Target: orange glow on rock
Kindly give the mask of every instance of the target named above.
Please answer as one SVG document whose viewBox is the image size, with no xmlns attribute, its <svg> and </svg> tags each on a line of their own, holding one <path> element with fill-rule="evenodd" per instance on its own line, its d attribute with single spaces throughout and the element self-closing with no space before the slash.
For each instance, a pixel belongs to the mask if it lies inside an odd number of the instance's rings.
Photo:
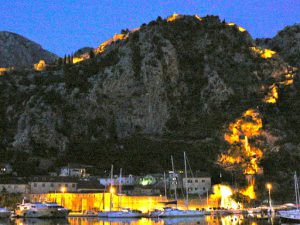
<svg viewBox="0 0 300 225">
<path fill-rule="evenodd" d="M 234 24 L 236 23 L 230 22 L 225 25 L 230 26 L 236 26 L 240 32 L 244 32 L 247 30 L 244 28 L 236 25 Z"/>
<path fill-rule="evenodd" d="M 271 89 L 267 96 L 264 99 L 265 102 L 268 103 L 275 104 L 277 102 L 278 98 L 278 87 L 275 85 L 273 85 L 269 88 Z"/>
<path fill-rule="evenodd" d="M 238 119 L 234 122 L 229 125 L 229 132 L 225 132 L 224 138 L 231 146 L 226 153 L 222 154 L 219 158 L 219 162 L 226 167 L 237 165 L 241 166 L 245 175 L 250 174 L 258 174 L 261 170 L 258 165 L 258 162 L 261 158 L 263 156 L 263 152 L 258 148 L 250 144 L 249 140 L 260 136 L 262 127 L 262 120 L 259 113 L 252 109 L 250 109 L 243 113 L 242 117 Z M 238 149 L 237 146 L 241 146 Z"/>
<path fill-rule="evenodd" d="M 182 18 L 182 15 L 175 13 L 174 14 L 167 18 L 167 22 L 171 22 L 176 20 L 177 19 Z"/>
<path fill-rule="evenodd" d="M 211 195 L 210 196 L 211 199 L 215 199 L 219 200 L 219 206 L 224 208 L 231 209 L 238 209 L 242 208 L 242 205 L 234 200 L 233 198 L 232 200 L 233 191 L 230 186 L 222 184 L 218 184 L 213 186 L 213 194 Z"/>
<path fill-rule="evenodd" d="M 260 54 L 261 57 L 265 59 L 272 58 L 275 53 L 276 55 L 276 52 L 269 49 L 263 49 L 256 47 L 251 47 L 251 50 L 256 53 Z"/>
<path fill-rule="evenodd" d="M 123 40 L 127 38 L 128 38 L 128 34 L 115 34 L 113 37 L 106 41 L 101 44 L 100 45 L 95 51 L 95 52 L 99 54 L 100 53 L 104 52 L 107 46 L 118 40 Z"/>
<path fill-rule="evenodd" d="M 47 66 L 45 61 L 44 60 L 40 60 L 38 63 L 34 64 L 34 69 L 37 71 L 43 71 L 46 67 Z"/>
<path fill-rule="evenodd" d="M 200 16 L 196 15 L 195 14 L 195 18 L 199 20 L 200 21 L 202 21 L 202 18 Z"/>
</svg>

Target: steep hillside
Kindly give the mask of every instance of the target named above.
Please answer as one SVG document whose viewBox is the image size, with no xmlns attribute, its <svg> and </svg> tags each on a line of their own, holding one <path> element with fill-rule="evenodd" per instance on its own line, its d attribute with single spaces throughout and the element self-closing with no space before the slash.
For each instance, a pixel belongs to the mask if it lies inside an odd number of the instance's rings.
<svg viewBox="0 0 300 225">
<path fill-rule="evenodd" d="M 290 63 L 290 65 L 298 67 L 300 67 L 300 24 L 294 24 L 296 25 L 286 27 L 282 30 L 278 32 L 278 33 L 275 37 L 271 38 L 263 39 L 257 39 L 256 41 L 257 45 L 273 49 L 279 53 L 283 59 Z"/>
<path fill-rule="evenodd" d="M 113 163 L 132 173 L 146 172 L 158 172 L 170 168 L 169 156 L 174 155 L 176 168 L 182 168 L 182 152 L 186 150 L 194 170 L 202 170 L 217 174 L 224 170 L 237 174 L 259 174 L 261 169 L 270 176 L 275 173 L 269 165 L 270 160 L 264 156 L 272 152 L 279 152 L 288 141 L 283 138 L 288 134 L 282 124 L 287 121 L 283 114 L 293 112 L 281 103 L 283 96 L 298 95 L 295 87 L 298 83 L 295 69 L 287 64 L 275 52 L 258 48 L 246 30 L 231 23 L 221 22 L 218 17 L 212 16 L 203 17 L 174 15 L 166 20 L 159 19 L 132 31 L 127 30 L 100 45 L 96 50 L 96 57 L 75 64 L 57 65 L 41 72 L 12 71 L 8 75 L 0 77 L 1 119 L 0 129 L 3 160 L 9 160 L 13 162 L 19 173 L 41 173 L 51 169 L 54 164 L 59 165 L 68 161 L 92 164 L 101 169 L 106 169 Z"/>
<path fill-rule="evenodd" d="M 38 61 L 42 59 L 48 62 L 53 62 L 57 57 L 56 55 L 45 50 L 38 44 L 32 41 L 27 39 L 24 37 L 14 33 L 3 31 L 0 34 L 0 67 L 18 67 L 31 66 L 35 63 L 40 62 Z"/>
</svg>

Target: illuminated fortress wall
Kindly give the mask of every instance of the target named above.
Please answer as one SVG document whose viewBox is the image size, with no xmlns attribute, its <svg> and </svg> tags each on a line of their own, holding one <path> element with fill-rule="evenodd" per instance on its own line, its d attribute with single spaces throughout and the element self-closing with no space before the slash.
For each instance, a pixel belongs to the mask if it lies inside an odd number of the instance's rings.
<svg viewBox="0 0 300 225">
<path fill-rule="evenodd" d="M 34 194 L 30 195 L 30 201 L 51 201 L 56 202 L 73 211 L 96 210 L 109 210 L 110 204 L 110 194 L 108 193 L 102 194 L 104 193 L 51 193 L 47 194 Z M 137 209 L 146 212 L 156 209 L 161 209 L 166 206 L 161 202 L 165 202 L 168 200 L 162 196 L 123 196 L 113 195 L 113 206 L 115 210 L 119 207 Z M 194 199 L 190 200 L 189 209 L 201 208 L 205 208 L 207 201 L 206 197 L 199 199 Z M 185 208 L 184 200 L 178 200 L 178 208 Z M 210 198 L 209 203 L 210 207 L 218 205 L 217 202 L 211 199 Z"/>
</svg>

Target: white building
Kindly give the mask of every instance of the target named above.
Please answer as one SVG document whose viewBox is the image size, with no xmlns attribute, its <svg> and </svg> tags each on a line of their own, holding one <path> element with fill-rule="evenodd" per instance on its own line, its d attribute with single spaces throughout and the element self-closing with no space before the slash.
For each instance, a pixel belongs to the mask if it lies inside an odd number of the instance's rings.
<svg viewBox="0 0 300 225">
<path fill-rule="evenodd" d="M 12 194 L 12 193 L 17 194 L 28 194 L 29 192 L 29 185 L 26 183 L 22 183 L 11 181 L 13 182 L 1 182 L 0 185 L 0 192 L 4 192 Z"/>
<path fill-rule="evenodd" d="M 209 177 L 196 177 L 194 178 L 183 178 L 183 188 L 187 188 L 189 194 L 198 194 L 202 195 L 208 193 L 211 189 L 211 178 Z"/>
<path fill-rule="evenodd" d="M 71 178 L 65 177 L 34 177 L 29 181 L 30 193 L 32 194 L 53 193 L 66 192 L 71 193 L 73 192 L 77 192 L 77 181 Z"/>
<path fill-rule="evenodd" d="M 112 181 L 111 178 L 100 178 L 99 180 L 100 184 L 104 186 L 108 186 L 112 184 L 113 185 L 119 185 L 120 182 L 121 184 L 122 185 L 131 186 L 135 185 L 135 179 L 133 175 L 123 176 L 120 179 L 118 175 L 114 175 Z"/>
<path fill-rule="evenodd" d="M 87 168 L 91 167 L 92 166 L 77 165 L 73 165 L 75 166 L 70 166 L 62 167 L 60 170 L 60 175 L 58 176 L 67 177 L 87 177 L 90 175 L 87 172 Z"/>
</svg>

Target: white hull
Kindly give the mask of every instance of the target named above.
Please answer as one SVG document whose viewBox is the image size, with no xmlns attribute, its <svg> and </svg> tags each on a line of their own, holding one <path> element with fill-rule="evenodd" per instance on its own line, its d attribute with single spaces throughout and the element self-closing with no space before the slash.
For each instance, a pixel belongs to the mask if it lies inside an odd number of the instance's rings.
<svg viewBox="0 0 300 225">
<path fill-rule="evenodd" d="M 28 209 L 30 210 L 16 210 L 16 217 L 29 218 L 49 218 L 53 217 L 54 211 L 52 210 L 34 210 Z"/>
<path fill-rule="evenodd" d="M 109 211 L 111 212 L 107 212 L 107 217 L 110 218 L 138 218 L 142 217 L 142 214 L 137 212 L 125 211 Z"/>
<path fill-rule="evenodd" d="M 167 217 L 191 217 L 204 216 L 204 211 L 192 210 L 187 210 L 171 209 L 167 209 L 169 210 L 162 211 L 162 212 L 158 217 L 164 218 Z"/>
<path fill-rule="evenodd" d="M 10 211 L 0 211 L 0 218 L 6 218 L 10 217 L 11 213 Z"/>
</svg>

